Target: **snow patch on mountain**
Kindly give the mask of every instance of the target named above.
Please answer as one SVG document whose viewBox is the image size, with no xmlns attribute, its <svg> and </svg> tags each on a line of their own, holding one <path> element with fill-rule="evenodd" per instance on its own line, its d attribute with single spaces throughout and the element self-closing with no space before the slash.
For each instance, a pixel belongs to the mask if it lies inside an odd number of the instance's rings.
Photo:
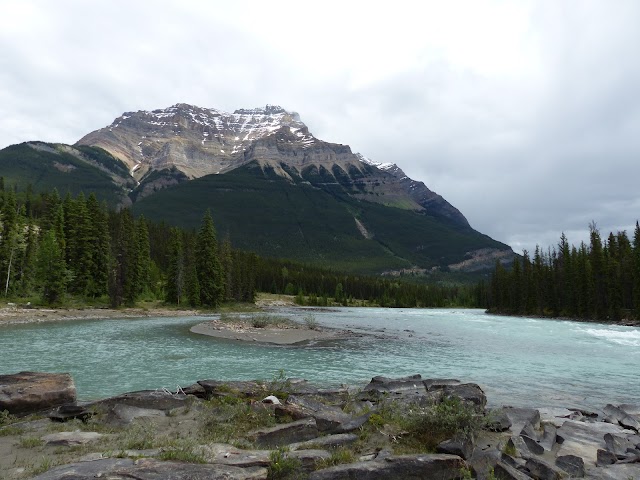
<svg viewBox="0 0 640 480">
<path fill-rule="evenodd" d="M 377 168 L 384 171 L 388 171 L 393 169 L 398 168 L 396 164 L 390 163 L 386 163 L 378 162 L 374 161 L 360 153 L 355 153 L 355 154 L 361 162 L 366 164 Z"/>
</svg>

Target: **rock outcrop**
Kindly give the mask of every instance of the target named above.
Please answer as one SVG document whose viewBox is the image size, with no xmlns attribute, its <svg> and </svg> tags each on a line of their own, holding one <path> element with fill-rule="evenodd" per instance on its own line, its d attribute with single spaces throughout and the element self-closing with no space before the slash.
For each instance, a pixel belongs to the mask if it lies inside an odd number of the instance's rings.
<svg viewBox="0 0 640 480">
<path fill-rule="evenodd" d="M 76 390 L 74 382 L 70 375 L 66 373 L 21 372 L 16 374 L 0 375 L 0 411 L 6 410 L 12 414 L 23 414 L 35 412 L 74 402 L 76 401 Z"/>
<path fill-rule="evenodd" d="M 47 420 L 24 421 L 9 427 L 8 436 L 22 431 L 30 437 L 14 444 L 35 445 L 61 450 L 83 444 L 82 462 L 63 465 L 34 477 L 40 480 L 87 479 L 100 477 L 118 479 L 224 478 L 229 479 L 306 478 L 311 480 L 358 479 L 412 479 L 423 478 L 456 479 L 473 477 L 478 479 L 555 480 L 574 478 L 617 480 L 640 479 L 640 434 L 633 428 L 640 417 L 640 408 L 632 405 L 606 405 L 601 416 L 578 409 L 497 408 L 487 411 L 485 394 L 480 386 L 451 379 L 423 379 L 419 374 L 401 378 L 375 377 L 359 392 L 352 388 L 318 389 L 304 381 L 292 380 L 274 386 L 259 382 L 224 382 L 207 379 L 175 393 L 164 391 L 131 393 L 83 406 L 91 415 L 83 420 L 107 430 L 118 429 L 129 432 L 125 448 L 108 449 L 105 444 L 113 435 L 73 430 L 38 436 L 33 432 L 47 432 Z M 445 439 L 432 448 L 439 453 L 418 452 L 397 455 L 394 448 L 426 449 L 424 440 L 444 425 Z M 205 438 L 222 425 L 229 443 L 212 441 L 195 444 L 191 437 L 204 428 Z M 155 426 L 178 428 L 176 440 L 163 439 L 160 447 L 149 438 Z M 266 416 L 273 420 L 259 428 L 240 430 L 229 422 Z M 435 411 L 448 416 L 426 426 L 418 423 Z M 23 477 L 25 472 L 13 467 L 7 478 Z M 180 432 L 187 432 L 187 438 L 179 441 Z M 105 458 L 111 455 L 130 458 Z"/>
</svg>

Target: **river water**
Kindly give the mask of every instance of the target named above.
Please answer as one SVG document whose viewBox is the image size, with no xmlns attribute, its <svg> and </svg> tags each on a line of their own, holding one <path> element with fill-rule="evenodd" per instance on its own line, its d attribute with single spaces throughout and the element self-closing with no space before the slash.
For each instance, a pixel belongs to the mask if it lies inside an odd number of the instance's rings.
<svg viewBox="0 0 640 480">
<path fill-rule="evenodd" d="M 640 328 L 599 324 L 487 315 L 482 310 L 340 308 L 319 310 L 283 309 L 276 312 L 301 321 L 305 315 L 312 314 L 320 325 L 350 329 L 359 334 L 347 339 L 327 341 L 298 346 L 276 346 L 217 339 L 190 333 L 188 328 L 204 319 L 191 317 L 71 321 L 7 326 L 0 328 L 0 374 L 24 371 L 70 372 L 74 378 L 80 399 L 94 399 L 140 389 L 167 388 L 173 390 L 201 379 L 271 379 L 282 369 L 289 377 L 300 377 L 325 385 L 349 384 L 364 385 L 375 375 L 401 376 L 419 373 L 425 378 L 454 378 L 482 385 L 491 405 L 536 406 L 558 406 L 600 408 L 607 403 L 640 403 Z"/>
</svg>

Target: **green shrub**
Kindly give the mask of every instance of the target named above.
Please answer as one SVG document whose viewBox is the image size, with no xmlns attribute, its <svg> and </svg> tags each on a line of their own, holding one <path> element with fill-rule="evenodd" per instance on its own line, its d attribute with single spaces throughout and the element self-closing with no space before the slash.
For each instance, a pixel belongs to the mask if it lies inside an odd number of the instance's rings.
<svg viewBox="0 0 640 480">
<path fill-rule="evenodd" d="M 37 437 L 24 437 L 19 440 L 19 446 L 23 448 L 32 448 L 44 445 L 45 442 L 41 439 Z"/>
<path fill-rule="evenodd" d="M 206 463 L 206 460 L 203 455 L 195 451 L 196 446 L 195 442 L 191 440 L 185 440 L 183 441 L 176 441 L 158 455 L 158 459 L 165 461 L 178 461 L 188 463 Z"/>
<path fill-rule="evenodd" d="M 409 412 L 406 416 L 401 419 L 400 425 L 407 433 L 406 443 L 414 448 L 418 446 L 432 452 L 439 443 L 450 438 L 467 439 L 472 439 L 480 429 L 483 423 L 482 418 L 469 406 L 458 399 L 454 398 L 445 400 L 430 407 L 417 409 Z"/>
<path fill-rule="evenodd" d="M 306 327 L 311 330 L 316 330 L 320 327 L 314 315 L 310 314 L 304 316 L 303 320 Z"/>
<path fill-rule="evenodd" d="M 17 419 L 14 415 L 10 414 L 8 410 L 4 410 L 0 411 L 0 427 L 14 423 Z"/>
<path fill-rule="evenodd" d="M 279 447 L 278 449 L 271 452 L 270 455 L 270 463 L 268 467 L 268 480 L 283 480 L 299 478 L 301 477 L 299 476 L 302 465 L 301 461 L 299 459 L 287 456 L 287 449 L 283 447 Z"/>
<path fill-rule="evenodd" d="M 330 457 L 326 459 L 319 460 L 316 465 L 316 469 L 321 469 L 326 468 L 337 465 L 351 463 L 355 461 L 355 457 L 354 452 L 346 448 L 338 448 L 332 452 Z"/>
<path fill-rule="evenodd" d="M 155 432 L 153 425 L 144 423 L 136 423 L 119 437 L 122 449 L 127 450 L 140 450 L 154 448 Z"/>
<path fill-rule="evenodd" d="M 210 442 L 225 443 L 229 443 L 250 431 L 258 428 L 274 426 L 276 424 L 275 417 L 271 411 L 266 409 L 253 409 L 250 405 L 243 402 L 239 403 L 232 403 L 227 401 L 223 398 L 219 399 L 215 399 L 205 403 L 205 410 L 200 430 L 200 436 L 205 440 Z"/>
</svg>

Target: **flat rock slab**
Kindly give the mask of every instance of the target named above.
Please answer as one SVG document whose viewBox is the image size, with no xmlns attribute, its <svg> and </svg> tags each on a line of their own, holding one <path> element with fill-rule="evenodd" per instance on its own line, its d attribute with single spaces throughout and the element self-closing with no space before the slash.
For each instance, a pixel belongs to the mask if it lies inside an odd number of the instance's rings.
<svg viewBox="0 0 640 480">
<path fill-rule="evenodd" d="M 130 459 L 114 459 L 111 458 L 92 461 L 87 461 L 56 467 L 33 478 L 33 480 L 61 480 L 65 479 L 84 480 L 93 480 L 97 478 L 103 477 L 108 473 L 120 468 L 128 467 L 133 465 L 134 461 Z"/>
<path fill-rule="evenodd" d="M 640 432 L 640 422 L 633 416 L 628 414 L 628 412 L 621 408 L 610 404 L 607 404 L 603 410 L 606 417 L 607 417 L 607 421 L 611 421 L 613 423 L 617 423 L 622 426 L 626 428 L 632 429 L 636 432 Z"/>
<path fill-rule="evenodd" d="M 292 451 L 317 447 L 333 447 L 333 448 L 350 444 L 355 442 L 359 439 L 358 435 L 352 434 L 336 434 L 334 435 L 329 435 L 302 442 L 294 443 L 289 445 L 289 449 Z"/>
<path fill-rule="evenodd" d="M 464 383 L 466 384 L 448 385 L 443 388 L 443 393 L 445 398 L 453 399 L 457 398 L 462 402 L 472 407 L 477 411 L 480 412 L 484 411 L 487 401 L 486 396 L 479 385 L 472 383 Z"/>
<path fill-rule="evenodd" d="M 583 458 L 572 455 L 565 455 L 557 457 L 555 462 L 557 467 L 558 467 L 568 474 L 571 477 L 577 478 L 581 478 L 585 476 L 585 468 Z"/>
<path fill-rule="evenodd" d="M 441 480 L 451 480 L 459 478 L 461 469 L 466 467 L 466 463 L 458 456 L 442 454 L 427 454 L 423 455 L 412 455 L 390 456 L 382 460 L 367 461 L 341 465 L 336 466 L 314 472 L 309 475 L 309 480 L 387 480 L 391 479 L 398 480 L 436 479 Z"/>
<path fill-rule="evenodd" d="M 111 412 L 116 421 L 127 424 L 132 422 L 134 419 L 142 417 L 163 417 L 166 415 L 163 410 L 143 408 L 124 404 L 118 404 L 113 407 Z"/>
<path fill-rule="evenodd" d="M 502 480 L 531 480 L 532 477 L 503 462 L 498 462 L 494 468 L 494 472 L 495 478 Z"/>
<path fill-rule="evenodd" d="M 8 375 L 0 375 L 0 411 L 6 410 L 13 414 L 21 414 L 35 412 L 56 407 L 62 405 L 76 402 L 76 388 L 72 377 L 66 373 L 53 373 L 31 372 L 27 371 Z"/>
<path fill-rule="evenodd" d="M 381 394 L 387 393 L 400 394 L 405 394 L 409 393 L 418 394 L 426 394 L 426 387 L 423 382 L 422 378 L 420 374 L 419 374 L 398 378 L 392 378 L 380 376 L 373 377 L 369 384 L 365 386 L 364 391 L 373 392 Z"/>
<path fill-rule="evenodd" d="M 580 412 L 564 408 L 544 407 L 542 408 L 538 408 L 541 423 L 551 423 L 557 428 L 561 427 L 564 422 L 569 419 L 575 420 L 580 418 L 583 416 Z"/>
<path fill-rule="evenodd" d="M 636 480 L 640 479 L 640 464 L 617 464 L 604 467 L 591 469 L 587 472 L 584 478 L 588 480 Z"/>
<path fill-rule="evenodd" d="M 299 397 L 291 395 L 287 400 L 287 403 L 299 408 L 314 418 L 315 418 L 318 430 L 322 432 L 333 432 L 348 424 L 354 420 L 351 416 L 343 412 L 340 408 L 324 404 L 321 402 L 308 397 Z"/>
<path fill-rule="evenodd" d="M 72 432 L 63 432 L 55 433 L 43 436 L 42 439 L 47 445 L 68 446 L 76 446 L 86 444 L 98 440 L 104 436 L 102 434 L 95 432 L 89 432 L 76 431 Z"/>
<path fill-rule="evenodd" d="M 526 462 L 525 467 L 531 474 L 535 478 L 541 480 L 560 480 L 564 475 L 563 471 L 541 459 L 537 458 L 529 458 Z"/>
<path fill-rule="evenodd" d="M 535 430 L 540 428 L 540 413 L 537 409 L 529 408 L 504 407 L 503 412 L 507 415 L 512 425 L 510 430 L 518 435 L 527 424 L 531 424 Z"/>
<path fill-rule="evenodd" d="M 258 447 L 272 448 L 313 439 L 318 436 L 318 430 L 315 419 L 311 418 L 274 426 L 270 428 L 255 430 L 248 434 L 248 438 L 252 439 Z"/>
<path fill-rule="evenodd" d="M 572 420 L 567 420 L 557 431 L 557 435 L 563 439 L 562 444 L 558 447 L 557 456 L 570 455 L 574 455 L 583 458 L 586 466 L 592 466 L 596 464 L 597 458 L 597 451 L 600 449 L 606 449 L 606 444 L 603 436 L 608 433 L 626 436 L 634 432 L 624 429 L 620 426 L 604 422 L 583 422 Z"/>
<path fill-rule="evenodd" d="M 196 464 L 173 462 L 164 462 L 151 459 L 143 459 L 135 461 L 128 459 L 106 459 L 68 465 L 56 468 L 34 478 L 38 480 L 93 480 L 97 478 L 107 478 L 111 480 L 168 480 L 186 479 L 191 480 L 264 480 L 267 476 L 267 469 L 260 467 L 239 468 L 225 465 Z"/>
<path fill-rule="evenodd" d="M 183 394 L 174 394 L 164 390 L 147 390 L 128 393 L 102 400 L 86 405 L 87 409 L 94 406 L 101 406 L 109 408 L 113 408 L 117 405 L 125 405 L 145 409 L 168 411 L 175 408 L 184 407 L 188 396 Z"/>
<path fill-rule="evenodd" d="M 315 470 L 317 463 L 323 460 L 330 459 L 331 455 L 328 451 L 317 449 L 309 449 L 307 450 L 301 450 L 286 452 L 285 455 L 286 458 L 293 458 L 298 460 L 301 462 L 302 470 L 308 472 Z"/>
<path fill-rule="evenodd" d="M 201 446 L 197 448 L 197 453 L 201 454 L 208 463 L 226 465 L 240 467 L 244 468 L 257 466 L 262 467 L 267 467 L 270 462 L 270 458 L 271 450 L 245 450 L 239 449 L 231 445 L 215 443 Z"/>
<path fill-rule="evenodd" d="M 490 431 L 501 432 L 506 431 L 510 429 L 512 425 L 511 421 L 508 416 L 502 408 L 498 408 L 490 411 L 487 416 L 487 427 Z"/>
</svg>

